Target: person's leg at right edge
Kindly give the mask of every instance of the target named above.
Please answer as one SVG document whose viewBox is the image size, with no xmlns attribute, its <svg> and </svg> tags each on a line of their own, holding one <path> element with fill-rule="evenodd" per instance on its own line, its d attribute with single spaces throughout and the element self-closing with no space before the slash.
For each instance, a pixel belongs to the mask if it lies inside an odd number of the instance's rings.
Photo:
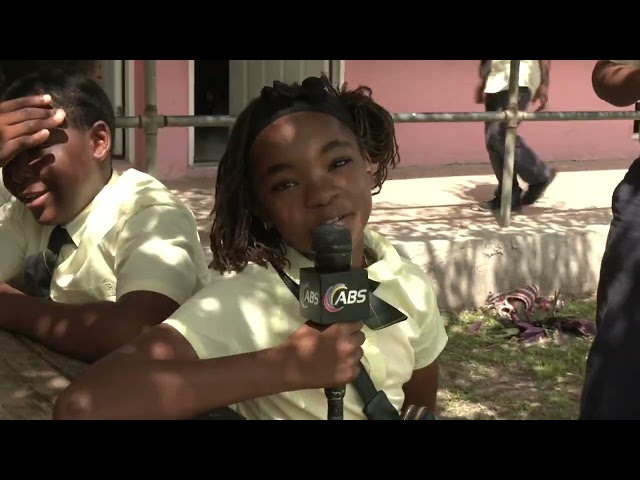
<svg viewBox="0 0 640 480">
<path fill-rule="evenodd" d="M 613 194 L 612 205 L 613 217 L 602 262 L 598 287 L 596 320 L 597 332 L 588 357 L 581 400 L 580 419 L 640 419 L 640 310 L 637 305 L 640 294 L 640 250 L 638 246 L 640 239 L 640 158 L 634 163 Z"/>
</svg>

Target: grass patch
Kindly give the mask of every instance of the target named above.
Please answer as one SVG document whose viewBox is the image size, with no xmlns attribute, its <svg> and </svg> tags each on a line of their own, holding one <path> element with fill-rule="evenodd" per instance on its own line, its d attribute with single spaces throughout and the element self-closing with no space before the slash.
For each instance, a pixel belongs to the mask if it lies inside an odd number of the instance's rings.
<svg viewBox="0 0 640 480">
<path fill-rule="evenodd" d="M 592 340 L 572 335 L 557 335 L 532 344 L 525 344 L 517 339 L 503 337 L 504 328 L 481 309 L 456 313 L 443 312 L 450 341 L 441 357 L 441 377 L 439 399 L 439 417 L 443 419 L 536 419 L 555 420 L 576 419 L 584 375 L 585 362 Z M 595 317 L 595 301 L 593 297 L 565 298 L 565 306 L 557 315 L 582 317 L 593 321 Z M 468 328 L 479 320 L 485 320 L 485 327 L 475 334 Z"/>
</svg>

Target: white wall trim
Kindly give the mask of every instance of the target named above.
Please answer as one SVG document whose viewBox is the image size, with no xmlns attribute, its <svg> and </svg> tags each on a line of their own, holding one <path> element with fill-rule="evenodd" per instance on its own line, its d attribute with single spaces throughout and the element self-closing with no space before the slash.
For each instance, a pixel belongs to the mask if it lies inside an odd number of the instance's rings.
<svg viewBox="0 0 640 480">
<path fill-rule="evenodd" d="M 344 83 L 345 75 L 345 66 L 346 60 L 330 60 L 331 64 L 332 71 L 332 75 L 331 82 L 340 86 Z"/>
</svg>

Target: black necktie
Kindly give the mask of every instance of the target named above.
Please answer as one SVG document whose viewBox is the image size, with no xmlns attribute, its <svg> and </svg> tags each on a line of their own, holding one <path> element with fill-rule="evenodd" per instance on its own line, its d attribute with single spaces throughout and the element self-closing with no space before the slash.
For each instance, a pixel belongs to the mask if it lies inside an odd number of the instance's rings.
<svg viewBox="0 0 640 480">
<path fill-rule="evenodd" d="M 26 285 L 31 291 L 33 295 L 43 298 L 49 298 L 50 294 L 50 286 L 53 274 L 60 251 L 63 246 L 73 241 L 67 231 L 63 227 L 58 225 L 52 230 L 46 250 L 30 256 L 26 258 L 24 269 L 24 280 Z"/>
</svg>

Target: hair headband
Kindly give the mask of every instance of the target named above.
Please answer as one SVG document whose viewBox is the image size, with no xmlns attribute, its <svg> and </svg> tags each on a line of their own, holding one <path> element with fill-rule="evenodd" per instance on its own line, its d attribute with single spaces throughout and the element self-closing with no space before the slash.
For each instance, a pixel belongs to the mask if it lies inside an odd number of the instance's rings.
<svg viewBox="0 0 640 480">
<path fill-rule="evenodd" d="M 344 123 L 356 133 L 357 132 L 353 115 L 336 96 L 330 94 L 326 89 L 326 85 L 322 79 L 317 77 L 308 77 L 300 84 L 296 83 L 289 85 L 279 81 L 274 81 L 272 87 L 266 86 L 262 89 L 256 108 L 253 113 L 253 125 L 248 134 L 248 146 L 252 145 L 258 135 L 269 125 L 284 116 L 298 112 L 317 112 L 330 115 Z"/>
</svg>

